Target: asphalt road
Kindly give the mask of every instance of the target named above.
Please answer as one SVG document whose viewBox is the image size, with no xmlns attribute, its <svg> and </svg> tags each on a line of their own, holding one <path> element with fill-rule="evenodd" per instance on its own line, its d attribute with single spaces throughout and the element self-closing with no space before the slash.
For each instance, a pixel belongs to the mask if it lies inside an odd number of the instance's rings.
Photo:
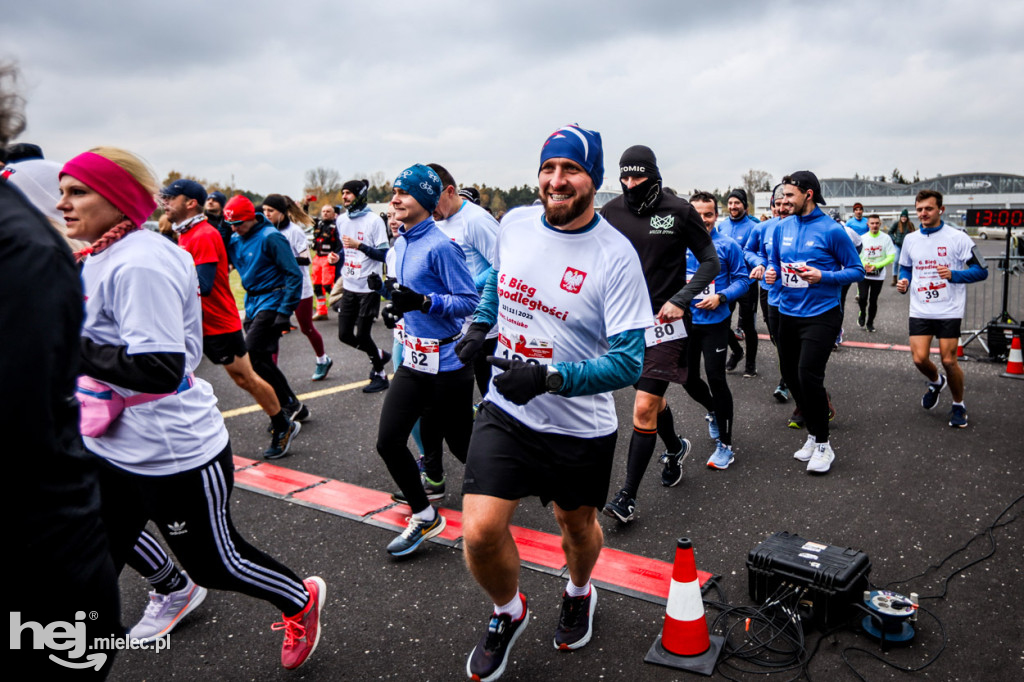
<svg viewBox="0 0 1024 682">
<path fill-rule="evenodd" d="M 792 405 L 778 405 L 770 396 L 777 379 L 772 346 L 762 341 L 756 379 L 729 376 L 736 402 L 735 463 L 726 471 L 710 470 L 703 464 L 712 451 L 700 408 L 676 385 L 667 394 L 682 432 L 696 444 L 679 487 L 663 489 L 656 463 L 640 489 L 638 521 L 624 527 L 602 516 L 606 546 L 671 562 L 678 536 L 693 539 L 698 568 L 722 575 L 721 586 L 730 604 L 748 604 L 746 558 L 751 549 L 773 532 L 785 530 L 819 542 L 862 550 L 871 557 L 871 582 L 878 585 L 920 574 L 972 539 L 1024 492 L 1024 382 L 998 377 L 1004 366 L 975 360 L 965 363 L 969 429 L 947 427 L 948 391 L 933 412 L 919 407 L 924 384 L 906 352 L 844 348 L 832 357 L 826 378 L 838 412 L 831 431 L 837 459 L 827 476 L 811 476 L 791 457 L 806 435 L 784 426 Z M 237 489 L 231 510 L 240 531 L 302 575 L 320 574 L 328 585 L 321 644 L 309 664 L 292 673 L 279 668 L 280 634 L 269 627 L 278 617 L 271 606 L 238 594 L 215 593 L 173 633 L 169 652 L 123 652 L 114 663 L 111 680 L 308 680 L 444 680 L 464 678 L 465 659 L 485 626 L 491 606 L 465 570 L 460 549 L 431 543 L 405 561 L 392 560 L 383 549 L 395 532 Z M 1015 609 L 1024 597 L 1022 503 L 1016 504 L 993 533 L 995 555 L 951 579 L 946 597 L 921 601 L 942 625 L 922 614 L 913 643 L 883 655 L 901 666 L 918 667 L 946 645 L 938 659 L 917 676 L 937 680 L 1024 680 L 1024 626 Z M 661 627 L 665 608 L 650 601 L 602 590 L 591 644 L 567 655 L 551 646 L 564 579 L 525 569 L 520 580 L 535 618 L 516 645 L 504 680 L 672 680 L 685 674 L 643 663 L 643 657 Z M 383 491 L 394 489 L 374 447 L 382 394 L 367 395 L 354 388 L 307 399 L 312 415 L 282 466 Z M 365 381 L 369 365 L 363 355 L 338 343 L 333 312 L 329 321 L 317 322 L 336 364 L 326 382 L 310 382 L 314 359 L 308 342 L 296 331 L 284 338 L 280 362 L 298 394 Z M 810 679 L 854 680 L 843 656 L 867 679 L 901 679 L 906 676 L 849 647 L 882 653 L 877 643 L 851 628 L 825 638 L 809 666 Z M 847 340 L 906 344 L 906 299 L 884 286 L 876 335 L 857 329 L 852 311 L 847 314 Z M 892 588 L 905 594 L 936 595 L 949 573 L 988 552 L 989 540 L 982 537 L 940 568 Z M 267 443 L 265 415 L 255 412 L 227 418 L 236 455 L 257 459 Z M 213 383 L 223 411 L 250 405 L 252 400 L 205 360 L 198 373 Z M 620 428 L 612 486 L 623 479 L 633 390 L 616 394 Z M 146 584 L 129 570 L 121 578 L 124 622 L 133 623 L 144 609 Z M 522 504 L 515 523 L 528 528 L 557 533 L 551 513 L 530 499 Z M 443 506 L 460 510 L 461 473 L 456 459 L 446 456 L 449 492 Z M 721 667 L 713 679 L 765 679 Z M 389 348 L 391 334 L 378 325 L 373 336 Z M 808 649 L 814 646 L 821 633 L 808 632 Z M 794 672 L 781 672 L 768 679 L 790 679 Z"/>
</svg>

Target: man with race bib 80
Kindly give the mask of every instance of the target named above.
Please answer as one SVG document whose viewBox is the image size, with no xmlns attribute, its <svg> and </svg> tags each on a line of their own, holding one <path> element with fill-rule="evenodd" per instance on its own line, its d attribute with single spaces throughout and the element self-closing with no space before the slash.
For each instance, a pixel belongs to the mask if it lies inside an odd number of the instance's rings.
<svg viewBox="0 0 1024 682">
<path fill-rule="evenodd" d="M 604 177 L 600 134 L 569 124 L 550 135 L 541 152 L 538 182 L 543 206 L 518 208 L 507 214 L 500 225 L 494 263 L 496 274 L 489 278 L 471 328 L 458 350 L 461 358 L 471 358 L 485 340 L 487 326 L 499 325 L 499 341 L 491 387 L 475 421 L 463 483 L 463 536 L 468 567 L 495 606 L 486 630 L 467 660 L 467 676 L 476 680 L 495 681 L 504 671 L 509 650 L 528 622 L 530 612 L 518 586 L 519 558 L 509 525 L 522 497 L 539 496 L 543 504 L 553 500 L 570 578 L 562 597 L 562 611 L 553 639 L 556 650 L 570 651 L 584 646 L 591 638 L 596 592 L 589 581 L 604 540 L 597 513 L 607 498 L 618 423 L 611 391 L 636 383 L 641 373 L 645 328 L 651 325 L 651 310 L 639 258 L 627 239 L 594 212 L 594 196 Z"/>
<path fill-rule="evenodd" d="M 900 257 L 900 279 L 897 284 L 897 291 L 911 294 L 909 313 L 909 341 L 914 362 L 919 371 L 928 378 L 928 389 L 922 400 L 922 407 L 929 410 L 936 406 L 939 394 L 948 382 L 953 400 L 948 422 L 951 427 L 966 428 L 967 414 L 964 404 L 964 376 L 957 359 L 957 348 L 966 300 L 966 284 L 984 280 L 989 276 L 983 261 L 974 251 L 974 243 L 966 234 L 946 225 L 942 219 L 944 210 L 942 193 L 932 190 L 921 190 L 916 197 L 916 209 L 921 229 L 906 235 Z M 929 356 L 932 337 L 937 337 L 945 375 L 940 374 Z"/>
<path fill-rule="evenodd" d="M 637 145 L 627 149 L 620 158 L 620 182 L 624 193 L 602 207 L 601 214 L 631 242 L 641 260 L 654 317 L 647 334 L 643 373 L 636 385 L 632 434 L 628 452 L 626 480 L 621 490 L 604 508 L 603 513 L 624 523 L 634 520 L 638 491 L 660 435 L 667 449 L 663 456 L 662 484 L 668 488 L 677 485 L 682 477 L 682 464 L 690 448 L 690 442 L 677 436 L 671 410 L 664 397 L 670 382 L 683 383 L 687 380 L 685 328 L 682 318 L 692 299 L 711 283 L 719 269 L 715 249 L 698 215 L 686 200 L 664 191 L 654 152 L 646 146 Z M 687 249 L 698 255 L 699 266 L 690 280 L 687 274 Z"/>
<path fill-rule="evenodd" d="M 440 465 L 442 438 L 447 441 L 452 454 L 464 463 L 472 426 L 473 372 L 454 354 L 455 342 L 459 340 L 464 319 L 473 311 L 480 299 L 460 247 L 437 228 L 431 216 L 443 188 L 439 176 L 428 167 L 418 163 L 402 172 L 395 181 L 391 205 L 396 219 L 404 224 L 395 243 L 395 283 L 382 317 L 391 328 L 404 315 L 403 359 L 382 406 L 376 448 L 412 511 L 407 528 L 386 547 L 391 556 L 404 556 L 416 550 L 424 541 L 444 531 L 445 519 L 430 504 L 421 482 L 418 466 L 406 443 L 416 421 L 422 417 L 421 433 L 428 461 Z M 443 480 L 443 471 L 430 474 Z"/>
</svg>

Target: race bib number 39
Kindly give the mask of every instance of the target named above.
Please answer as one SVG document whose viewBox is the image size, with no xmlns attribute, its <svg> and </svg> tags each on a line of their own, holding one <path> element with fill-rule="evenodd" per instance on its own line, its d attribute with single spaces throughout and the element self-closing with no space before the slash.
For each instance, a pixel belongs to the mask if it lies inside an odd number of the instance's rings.
<svg viewBox="0 0 1024 682">
<path fill-rule="evenodd" d="M 511 334 L 503 330 L 498 334 L 498 355 L 507 359 L 517 359 L 532 364 L 550 365 L 553 361 L 553 343 L 547 339 Z"/>
<path fill-rule="evenodd" d="M 806 268 L 806 262 L 795 262 L 785 263 L 781 263 L 782 271 L 782 282 L 784 287 L 799 288 L 807 288 L 810 284 L 805 280 L 798 275 Z"/>
<path fill-rule="evenodd" d="M 928 281 L 916 286 L 916 293 L 919 300 L 923 303 L 934 303 L 946 301 L 949 297 L 949 288 L 944 280 L 937 281 Z"/>
<path fill-rule="evenodd" d="M 439 370 L 440 345 L 438 339 L 425 339 L 405 334 L 404 341 L 403 365 L 415 371 L 430 374 L 437 374 Z"/>
<path fill-rule="evenodd" d="M 687 336 L 684 324 L 682 320 L 654 325 L 645 329 L 645 345 L 649 347 L 670 341 L 683 338 Z"/>
</svg>

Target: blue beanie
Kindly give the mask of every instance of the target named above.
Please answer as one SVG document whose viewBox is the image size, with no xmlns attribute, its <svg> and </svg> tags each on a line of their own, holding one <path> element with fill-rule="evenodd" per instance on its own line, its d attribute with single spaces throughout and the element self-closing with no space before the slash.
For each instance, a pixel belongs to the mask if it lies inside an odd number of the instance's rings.
<svg viewBox="0 0 1024 682">
<path fill-rule="evenodd" d="M 603 153 L 601 137 L 598 132 L 585 129 L 573 124 L 561 128 L 550 135 L 547 139 L 542 149 L 540 160 L 542 166 L 546 160 L 553 158 L 567 158 L 577 163 L 586 171 L 593 181 L 595 191 L 601 187 L 604 172 L 603 163 Z"/>
<path fill-rule="evenodd" d="M 434 170 L 423 164 L 415 164 L 402 172 L 394 181 L 393 188 L 402 189 L 414 198 L 423 208 L 432 213 L 436 207 L 443 189 L 442 181 Z"/>
</svg>

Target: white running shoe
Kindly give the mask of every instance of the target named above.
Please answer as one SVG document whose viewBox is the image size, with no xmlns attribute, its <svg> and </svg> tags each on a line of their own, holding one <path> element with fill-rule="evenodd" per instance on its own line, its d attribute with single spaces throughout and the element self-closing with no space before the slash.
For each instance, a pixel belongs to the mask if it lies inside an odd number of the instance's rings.
<svg viewBox="0 0 1024 682">
<path fill-rule="evenodd" d="M 816 444 L 815 437 L 812 435 L 808 435 L 804 445 L 794 453 L 793 457 L 799 461 L 806 462 L 812 458 Z"/>
<path fill-rule="evenodd" d="M 812 473 L 825 473 L 829 471 L 831 464 L 835 458 L 835 454 L 828 442 L 817 444 L 809 461 L 806 470 Z"/>
<path fill-rule="evenodd" d="M 130 631 L 130 637 L 144 642 L 150 642 L 170 633 L 182 619 L 200 605 L 207 595 L 207 589 L 196 584 L 183 572 L 187 582 L 183 588 L 165 595 L 153 591 L 149 593 L 149 601 L 142 618 Z"/>
</svg>

